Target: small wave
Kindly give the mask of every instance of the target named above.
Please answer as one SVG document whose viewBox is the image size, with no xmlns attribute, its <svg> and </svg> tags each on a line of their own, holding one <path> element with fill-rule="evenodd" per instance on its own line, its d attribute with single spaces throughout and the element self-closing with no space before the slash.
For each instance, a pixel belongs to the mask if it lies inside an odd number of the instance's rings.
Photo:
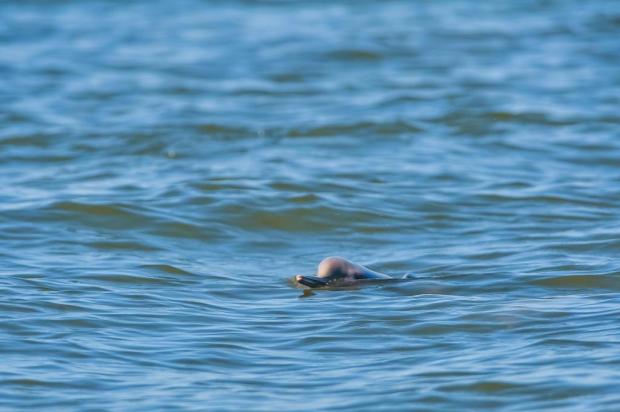
<svg viewBox="0 0 620 412">
<path fill-rule="evenodd" d="M 620 278 L 617 273 L 613 275 L 572 275 L 552 276 L 541 279 L 537 279 L 529 282 L 531 284 L 539 286 L 554 288 L 585 289 L 604 289 L 616 291 L 620 290 Z"/>
<path fill-rule="evenodd" d="M 191 275 L 191 273 L 186 271 L 182 269 L 171 265 L 165 264 L 146 264 L 139 267 L 149 270 L 153 270 L 158 271 L 163 273 L 179 275 Z"/>
<path fill-rule="evenodd" d="M 491 394 L 513 392 L 516 390 L 526 390 L 527 386 L 501 381 L 482 381 L 464 385 L 447 385 L 438 388 L 439 390 L 449 392 L 473 392 L 485 394 Z"/>
<path fill-rule="evenodd" d="M 71 201 L 62 201 L 51 204 L 45 208 L 54 214 L 57 220 L 59 213 L 63 218 L 74 222 L 78 222 L 87 226 L 102 228 L 134 228 L 138 226 L 146 226 L 154 224 L 158 219 L 152 216 L 146 210 L 139 207 L 123 203 L 90 203 Z"/>
<path fill-rule="evenodd" d="M 574 117 L 563 119 L 564 118 L 555 117 L 547 113 L 541 112 L 519 112 L 497 111 L 490 111 L 481 114 L 481 118 L 491 122 L 504 123 L 531 124 L 537 125 L 560 126 L 567 126 L 577 124 L 582 120 Z"/>
<path fill-rule="evenodd" d="M 304 232 L 308 233 L 327 232 L 332 232 L 351 225 L 370 233 L 374 231 L 382 231 L 381 227 L 389 216 L 380 212 L 361 210 L 355 210 L 351 208 L 338 208 L 323 206 L 300 206 L 276 210 L 262 210 L 254 208 L 247 208 L 236 205 L 228 208 L 223 213 L 230 215 L 229 222 L 236 227 L 246 230 L 278 230 L 292 232 Z M 338 222 L 337 226 L 333 222 Z"/>
<path fill-rule="evenodd" d="M 131 241 L 99 241 L 90 243 L 90 246 L 97 249 L 106 250 L 122 250 L 145 251 L 154 251 L 161 250 L 161 248 L 145 244 L 141 242 Z"/>
<path fill-rule="evenodd" d="M 325 55 L 328 59 L 332 59 L 346 61 L 354 61 L 366 62 L 379 61 L 384 57 L 382 53 L 373 50 L 363 49 L 344 48 L 342 49 L 334 50 L 326 53 Z"/>
<path fill-rule="evenodd" d="M 380 135 L 390 135 L 411 134 L 423 131 L 420 127 L 405 121 L 377 122 L 372 122 L 365 121 L 361 122 L 344 124 L 331 124 L 304 129 L 292 129 L 287 132 L 287 137 L 322 137 L 342 135 L 377 134 Z"/>
<path fill-rule="evenodd" d="M 234 126 L 230 126 L 222 124 L 212 123 L 207 123 L 203 124 L 195 125 L 195 129 L 200 133 L 205 134 L 211 136 L 234 137 L 245 136 L 254 136 L 256 135 L 255 131 L 242 127 Z"/>
<path fill-rule="evenodd" d="M 64 388 L 67 386 L 64 382 L 60 382 L 30 378 L 16 378 L 12 379 L 4 379 L 0 381 L 4 385 L 8 386 L 13 385 L 29 388 L 35 387 L 52 388 Z"/>
<path fill-rule="evenodd" d="M 178 281 L 174 279 L 167 279 L 159 277 L 144 276 L 132 274 L 91 274 L 87 275 L 83 275 L 79 278 L 86 280 L 92 280 L 110 283 L 133 285 L 163 285 L 170 286 L 177 285 Z"/>
<path fill-rule="evenodd" d="M 135 218 L 135 215 L 127 210 L 125 205 L 117 204 L 119 205 L 103 204 L 93 204 L 74 202 L 59 202 L 51 206 L 54 209 L 65 211 L 76 212 L 100 216 L 109 216 L 121 218 Z"/>
<path fill-rule="evenodd" d="M 50 146 L 53 141 L 53 137 L 48 135 L 40 134 L 32 134 L 30 135 L 24 135 L 12 136 L 5 138 L 0 138 L 0 148 L 7 146 L 22 146 L 42 148 L 46 148 Z"/>
</svg>

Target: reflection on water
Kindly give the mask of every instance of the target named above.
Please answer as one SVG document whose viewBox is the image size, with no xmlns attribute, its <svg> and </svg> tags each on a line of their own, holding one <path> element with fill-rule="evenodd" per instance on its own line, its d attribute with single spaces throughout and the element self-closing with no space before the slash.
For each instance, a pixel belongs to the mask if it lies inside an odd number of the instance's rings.
<svg viewBox="0 0 620 412">
<path fill-rule="evenodd" d="M 0 274 L 1 409 L 141 410 L 497 410 L 615 410 L 620 400 L 619 265 L 620 197 L 620 42 L 620 7 L 615 1 L 510 1 L 484 4 L 462 1 L 411 4 L 407 2 L 232 1 L 124 2 L 93 0 L 79 2 L 47 1 L 0 3 Z M 289 283 L 294 273 L 312 274 L 320 259 L 337 254 L 398 278 L 412 272 L 413 279 L 344 290 L 304 291 Z"/>
</svg>

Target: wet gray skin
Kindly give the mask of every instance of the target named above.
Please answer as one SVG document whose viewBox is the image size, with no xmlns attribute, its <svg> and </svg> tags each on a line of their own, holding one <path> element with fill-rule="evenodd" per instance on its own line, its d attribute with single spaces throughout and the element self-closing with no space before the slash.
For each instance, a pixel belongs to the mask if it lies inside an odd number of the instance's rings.
<svg viewBox="0 0 620 412">
<path fill-rule="evenodd" d="M 318 266 L 316 275 L 312 276 L 306 275 L 296 275 L 295 279 L 297 283 L 310 288 L 317 288 L 329 286 L 343 286 L 352 285 L 362 280 L 373 279 L 392 279 L 388 275 L 377 272 L 339 257 L 330 257 L 323 260 Z"/>
</svg>

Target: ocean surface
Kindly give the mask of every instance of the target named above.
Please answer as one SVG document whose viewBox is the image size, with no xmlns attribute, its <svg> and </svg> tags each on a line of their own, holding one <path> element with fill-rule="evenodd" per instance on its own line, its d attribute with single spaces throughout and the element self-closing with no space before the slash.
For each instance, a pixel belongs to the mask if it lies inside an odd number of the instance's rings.
<svg viewBox="0 0 620 412">
<path fill-rule="evenodd" d="M 614 0 L 416 1 L 1 1 L 0 5 L 0 411 L 465 411 L 618 411 L 620 407 L 620 2 Z M 346 289 L 305 292 L 291 281 L 294 274 L 313 274 L 320 260 L 334 254 L 405 280 Z"/>
</svg>

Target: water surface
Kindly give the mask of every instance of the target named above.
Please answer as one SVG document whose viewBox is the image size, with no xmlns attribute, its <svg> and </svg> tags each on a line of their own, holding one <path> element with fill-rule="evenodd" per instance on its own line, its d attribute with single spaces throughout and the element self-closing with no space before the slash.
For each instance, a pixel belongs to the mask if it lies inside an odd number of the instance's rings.
<svg viewBox="0 0 620 412">
<path fill-rule="evenodd" d="M 337 410 L 341 411 L 480 410 L 616 410 L 620 401 L 620 93 L 620 7 L 616 1 L 388 2 L 154 1 L 50 1 L 5 1 L 0 4 L 0 216 L 0 408 L 8 410 Z M 313 273 L 321 258 L 336 254 L 398 277 L 413 273 L 413 281 L 304 295 L 288 281 L 296 273 Z"/>
</svg>

